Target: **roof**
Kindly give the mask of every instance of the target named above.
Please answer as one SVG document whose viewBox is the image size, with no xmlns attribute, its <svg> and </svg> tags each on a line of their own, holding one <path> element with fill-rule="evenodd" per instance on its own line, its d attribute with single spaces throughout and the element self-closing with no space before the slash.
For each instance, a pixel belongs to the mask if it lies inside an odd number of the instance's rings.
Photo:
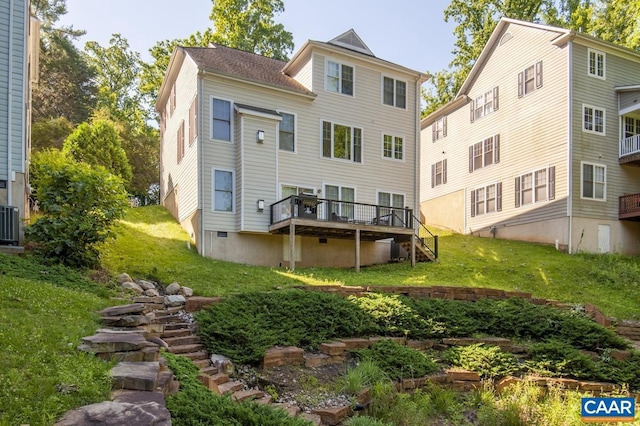
<svg viewBox="0 0 640 426">
<path fill-rule="evenodd" d="M 282 72 L 286 62 L 212 43 L 209 47 L 182 47 L 186 54 L 193 59 L 199 69 L 212 73 L 276 87 L 286 90 L 307 95 L 314 95 L 311 91 L 291 77 Z"/>
</svg>

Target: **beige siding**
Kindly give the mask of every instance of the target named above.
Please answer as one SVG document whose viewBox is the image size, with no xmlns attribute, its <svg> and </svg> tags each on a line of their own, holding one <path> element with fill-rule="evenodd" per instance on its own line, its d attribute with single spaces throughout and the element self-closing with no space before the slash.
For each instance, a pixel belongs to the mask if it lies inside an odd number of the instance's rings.
<svg viewBox="0 0 640 426">
<path fill-rule="evenodd" d="M 301 67 L 299 71 L 297 71 L 295 75 L 291 76 L 296 79 L 299 83 L 303 84 L 308 90 L 313 91 L 314 87 L 312 86 L 313 78 L 312 74 L 313 70 L 313 65 L 311 60 Z"/>
<path fill-rule="evenodd" d="M 496 226 L 502 229 L 566 216 L 568 131 L 567 79 L 567 49 L 557 48 L 550 43 L 558 33 L 511 24 L 504 29 L 514 37 L 502 45 L 496 44 L 467 92 L 471 100 L 495 87 L 499 86 L 499 109 L 470 123 L 470 105 L 467 103 L 447 116 L 447 137 L 432 143 L 432 127 L 428 126 L 422 131 L 421 198 L 422 203 L 465 190 L 465 232 L 474 232 Z M 515 208 L 515 177 L 551 166 L 555 166 L 555 199 Z M 502 211 L 471 217 L 470 190 L 502 182 Z M 469 173 L 469 146 L 497 134 L 500 138 L 500 162 Z M 540 60 L 543 64 L 543 87 L 518 98 L 518 74 Z M 431 187 L 431 165 L 447 158 L 447 184 Z M 431 222 L 428 211 L 423 211 L 427 222 Z"/>
<path fill-rule="evenodd" d="M 620 93 L 619 98 L 619 110 L 623 110 L 630 107 L 634 107 L 640 109 L 640 89 L 630 92 L 626 92 Z"/>
<path fill-rule="evenodd" d="M 181 223 L 194 213 L 198 206 L 198 173 L 197 146 L 200 141 L 200 134 L 191 145 L 188 140 L 189 108 L 197 92 L 197 67 L 188 57 L 179 72 L 176 81 L 176 107 L 172 115 L 167 109 L 166 120 L 166 128 L 162 142 L 162 170 L 163 194 L 170 195 L 176 187 L 180 187 L 180 195 L 172 194 L 180 198 L 177 207 L 177 218 Z M 184 156 L 178 164 L 177 157 L 177 130 L 184 119 L 185 139 Z"/>
</svg>

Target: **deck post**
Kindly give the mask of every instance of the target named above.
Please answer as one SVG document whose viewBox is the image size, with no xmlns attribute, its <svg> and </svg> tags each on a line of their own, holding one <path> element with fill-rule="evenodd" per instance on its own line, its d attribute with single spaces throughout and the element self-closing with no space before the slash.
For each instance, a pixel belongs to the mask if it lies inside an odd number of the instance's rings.
<svg viewBox="0 0 640 426">
<path fill-rule="evenodd" d="M 355 272 L 360 272 L 360 229 L 356 229 L 355 232 Z"/>
<path fill-rule="evenodd" d="M 416 263 L 416 240 L 415 233 L 412 233 L 411 238 L 411 267 L 415 267 Z"/>
<path fill-rule="evenodd" d="M 295 224 L 292 219 L 289 226 L 289 259 L 289 268 L 291 271 L 295 270 L 295 252 L 296 254 L 295 245 Z"/>
</svg>

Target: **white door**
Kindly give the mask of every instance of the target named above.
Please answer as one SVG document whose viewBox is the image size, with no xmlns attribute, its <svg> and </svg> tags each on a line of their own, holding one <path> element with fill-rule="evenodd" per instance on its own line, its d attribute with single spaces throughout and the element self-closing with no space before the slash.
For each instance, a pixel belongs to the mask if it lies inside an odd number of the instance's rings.
<svg viewBox="0 0 640 426">
<path fill-rule="evenodd" d="M 598 253 L 610 253 L 610 225 L 598 225 Z"/>
</svg>

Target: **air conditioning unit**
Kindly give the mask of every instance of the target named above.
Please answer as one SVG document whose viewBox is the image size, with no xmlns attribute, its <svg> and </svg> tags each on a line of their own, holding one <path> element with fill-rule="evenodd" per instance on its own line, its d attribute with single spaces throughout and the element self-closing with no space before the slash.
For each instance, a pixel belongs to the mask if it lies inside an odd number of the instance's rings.
<svg viewBox="0 0 640 426">
<path fill-rule="evenodd" d="M 0 244 L 9 244 L 17 247 L 19 240 L 19 210 L 17 207 L 9 206 L 0 206 Z"/>
</svg>

